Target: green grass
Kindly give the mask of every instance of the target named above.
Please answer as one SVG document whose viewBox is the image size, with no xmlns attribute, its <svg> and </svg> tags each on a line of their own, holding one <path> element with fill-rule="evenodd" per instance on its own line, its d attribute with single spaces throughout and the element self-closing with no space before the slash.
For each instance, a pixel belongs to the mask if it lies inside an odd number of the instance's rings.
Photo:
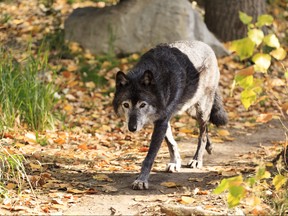
<svg viewBox="0 0 288 216">
<path fill-rule="evenodd" d="M 23 184 L 25 181 L 29 181 L 28 177 L 25 170 L 24 164 L 23 164 L 25 160 L 24 156 L 19 154 L 10 154 L 1 144 L 0 147 L 0 180 L 1 178 L 0 187 L 0 197 L 5 198 L 8 192 L 5 186 L 9 183 L 13 183 L 17 184 L 18 190 L 20 193 Z"/>
<path fill-rule="evenodd" d="M 15 127 L 24 126 L 29 129 L 38 130 L 43 130 L 47 128 L 53 128 L 55 119 L 54 105 L 56 104 L 56 99 L 54 98 L 55 86 L 50 82 L 45 82 L 40 79 L 40 75 L 48 70 L 47 61 L 47 55 L 40 57 L 40 52 L 37 58 L 31 55 L 21 63 L 17 62 L 7 50 L 0 49 L 0 84 L 1 88 L 0 93 L 0 131 L 4 131 Z"/>
</svg>

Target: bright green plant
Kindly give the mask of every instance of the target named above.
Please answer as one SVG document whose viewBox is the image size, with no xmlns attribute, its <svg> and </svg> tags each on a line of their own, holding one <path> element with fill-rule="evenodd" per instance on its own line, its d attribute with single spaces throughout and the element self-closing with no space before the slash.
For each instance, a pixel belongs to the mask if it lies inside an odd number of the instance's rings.
<svg viewBox="0 0 288 216">
<path fill-rule="evenodd" d="M 227 202 L 229 209 L 239 205 L 240 203 L 246 206 L 248 206 L 250 211 L 253 211 L 257 206 L 261 206 L 267 196 L 267 194 L 272 196 L 276 200 L 281 201 L 282 206 L 287 204 L 287 200 L 285 201 L 287 197 L 286 191 L 285 189 L 287 185 L 288 179 L 287 172 L 286 175 L 278 174 L 273 178 L 271 177 L 271 173 L 266 170 L 265 166 L 259 166 L 256 170 L 256 175 L 249 178 L 244 179 L 242 175 L 237 176 L 225 179 L 223 179 L 217 188 L 212 193 L 218 194 L 222 193 L 227 190 Z M 272 178 L 272 186 L 268 184 L 268 181 L 271 181 Z"/>
<path fill-rule="evenodd" d="M 264 79 L 260 77 L 261 78 L 255 78 L 256 73 L 263 73 L 265 77 L 265 75 L 269 70 L 271 63 L 273 59 L 281 61 L 286 57 L 286 51 L 280 46 L 280 42 L 275 34 L 269 31 L 266 35 L 262 29 L 265 26 L 271 26 L 273 22 L 273 17 L 266 14 L 258 16 L 257 22 L 252 23 L 252 17 L 242 12 L 239 12 L 239 17 L 242 22 L 247 26 L 247 37 L 242 39 L 233 41 L 230 48 L 232 52 L 234 50 L 239 57 L 241 61 L 246 61 L 248 67 L 237 73 L 234 80 L 233 87 L 240 86 L 243 90 L 241 93 L 241 102 L 247 110 L 253 103 L 255 103 L 258 97 L 264 90 L 263 83 Z M 288 77 L 288 71 L 286 71 L 284 75 Z M 252 66 L 248 65 L 252 63 Z"/>
<path fill-rule="evenodd" d="M 19 125 L 23 126 L 27 125 L 29 129 L 40 130 L 50 127 L 50 128 L 54 126 L 55 112 L 53 111 L 56 100 L 54 96 L 55 91 L 55 87 L 52 82 L 44 82 L 39 76 L 47 70 L 47 55 L 35 58 L 31 56 L 26 59 L 22 62 L 17 62 L 7 50 L 0 49 L 0 84 L 1 88 L 0 93 L 0 130 L 2 131 Z"/>
</svg>

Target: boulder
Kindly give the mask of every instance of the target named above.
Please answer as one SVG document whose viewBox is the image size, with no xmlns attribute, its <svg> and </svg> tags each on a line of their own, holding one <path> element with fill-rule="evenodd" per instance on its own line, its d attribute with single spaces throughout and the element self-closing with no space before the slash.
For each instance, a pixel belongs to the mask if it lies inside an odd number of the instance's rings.
<svg viewBox="0 0 288 216">
<path fill-rule="evenodd" d="M 118 54 L 127 54 L 146 50 L 160 43 L 169 43 L 180 40 L 200 40 L 210 45 L 214 50 L 218 57 L 228 54 L 227 51 L 211 32 L 207 28 L 201 16 L 197 11 L 193 9 L 191 3 L 186 0 L 122 0 L 119 4 L 102 8 L 95 8 L 91 7 L 75 9 L 65 22 L 65 37 L 67 40 L 77 42 L 85 48 L 90 50 L 94 54 L 99 54 L 112 52 Z"/>
</svg>

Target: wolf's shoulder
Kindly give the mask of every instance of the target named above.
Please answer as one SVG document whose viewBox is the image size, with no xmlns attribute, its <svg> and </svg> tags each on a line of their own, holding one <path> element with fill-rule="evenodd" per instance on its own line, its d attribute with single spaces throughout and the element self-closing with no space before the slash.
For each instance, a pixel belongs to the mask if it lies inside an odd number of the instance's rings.
<svg viewBox="0 0 288 216">
<path fill-rule="evenodd" d="M 201 68 L 205 63 L 207 59 L 211 59 L 216 60 L 216 56 L 213 50 L 210 46 L 203 42 L 199 41 L 178 41 L 167 45 L 170 46 L 172 48 L 176 48 L 186 55 L 193 64 L 197 70 L 198 69 Z"/>
</svg>

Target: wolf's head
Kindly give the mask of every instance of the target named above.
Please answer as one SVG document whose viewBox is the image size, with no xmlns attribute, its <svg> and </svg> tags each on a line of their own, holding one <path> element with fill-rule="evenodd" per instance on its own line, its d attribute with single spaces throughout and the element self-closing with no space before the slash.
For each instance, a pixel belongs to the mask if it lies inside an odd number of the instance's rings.
<svg viewBox="0 0 288 216">
<path fill-rule="evenodd" d="M 116 89 L 115 96 L 113 102 L 114 109 L 116 113 L 120 116 L 125 116 L 129 131 L 133 132 L 141 130 L 146 123 L 150 123 L 155 121 L 157 117 L 157 111 L 156 107 L 157 101 L 155 81 L 153 75 L 152 71 L 146 70 L 140 77 L 134 76 L 126 76 L 123 72 L 119 71 L 116 76 Z"/>
</svg>

